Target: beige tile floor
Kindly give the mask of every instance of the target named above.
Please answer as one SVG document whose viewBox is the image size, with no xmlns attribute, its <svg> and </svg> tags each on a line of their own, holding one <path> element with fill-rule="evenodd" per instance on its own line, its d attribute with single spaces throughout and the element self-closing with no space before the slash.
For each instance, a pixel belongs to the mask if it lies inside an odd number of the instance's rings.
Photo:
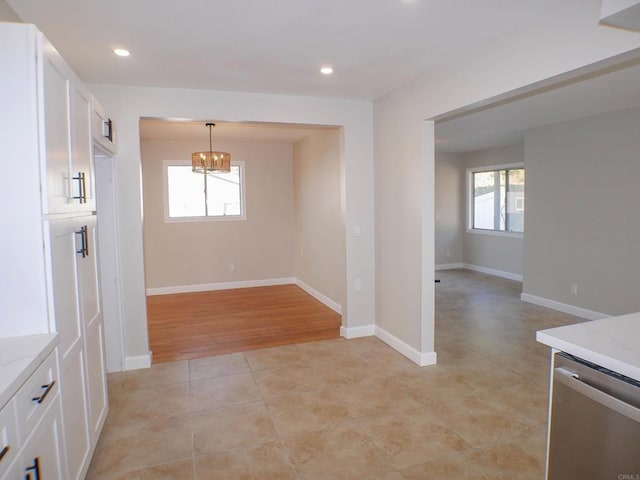
<svg viewBox="0 0 640 480">
<path fill-rule="evenodd" d="M 535 343 L 535 330 L 577 322 L 576 318 L 519 301 L 520 283 L 466 271 L 437 272 L 443 282 L 436 286 L 436 347 L 439 365 L 420 368 L 374 337 L 351 340 L 338 339 L 155 365 L 150 369 L 109 375 L 110 411 L 87 478 L 91 479 L 181 479 L 416 480 L 444 479 L 539 480 L 543 479 L 549 358 L 548 349 Z"/>
</svg>

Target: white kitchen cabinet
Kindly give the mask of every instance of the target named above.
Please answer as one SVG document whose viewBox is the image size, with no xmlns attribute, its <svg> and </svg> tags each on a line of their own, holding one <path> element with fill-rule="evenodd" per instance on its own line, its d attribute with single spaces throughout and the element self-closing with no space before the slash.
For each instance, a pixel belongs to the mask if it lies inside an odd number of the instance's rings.
<svg viewBox="0 0 640 480">
<path fill-rule="evenodd" d="M 14 423 L 15 432 L 5 445 L 10 446 L 11 457 L 7 456 L 3 459 L 13 462 L 3 467 L 0 461 L 0 480 L 32 480 L 41 479 L 64 480 L 68 478 L 64 461 L 64 447 L 62 439 L 62 427 L 60 405 L 57 353 L 54 349 L 26 380 L 3 409 L 0 414 L 0 418 L 4 425 Z"/>
<path fill-rule="evenodd" d="M 45 230 L 48 230 L 51 260 L 50 265 L 52 280 L 54 311 L 51 328 L 60 334 L 60 347 L 63 363 L 72 350 L 81 346 L 85 328 L 94 323 L 102 321 L 97 255 L 96 228 L 96 215 L 45 220 Z"/>
<path fill-rule="evenodd" d="M 48 220 L 44 223 L 48 230 L 51 256 L 51 270 L 54 311 L 52 329 L 60 334 L 60 355 L 61 402 L 63 414 L 65 444 L 73 447 L 67 448 L 66 465 L 70 480 L 80 478 L 84 466 L 88 461 L 91 449 L 90 435 L 88 419 L 88 404 L 85 373 L 86 369 L 83 320 L 81 306 L 81 292 L 79 286 L 83 283 L 81 263 L 93 261 L 86 254 L 83 245 L 85 241 L 85 221 L 96 219 L 92 216 Z"/>
<path fill-rule="evenodd" d="M 66 365 L 60 367 L 61 389 L 61 400 L 63 416 L 63 435 L 67 448 L 66 465 L 71 480 L 82 478 L 88 464 L 92 449 L 88 420 L 88 409 L 85 378 L 85 360 L 84 349 L 79 349 L 67 359 Z"/>
<path fill-rule="evenodd" d="M 40 478 L 81 479 L 85 476 L 108 410 L 103 339 L 104 330 L 99 279 L 95 208 L 94 129 L 92 123 L 95 113 L 93 96 L 54 49 L 33 25 L 0 23 L 0 44 L 12 47 L 0 49 L 0 63 L 10 75 L 0 75 L 0 103 L 4 112 L 0 117 L 0 154 L 5 182 L 0 190 L 0 220 L 5 233 L 0 251 L 0 269 L 8 274 L 0 277 L 0 338 L 58 332 L 59 380 L 53 393 L 61 413 L 45 425 L 42 418 L 31 435 L 35 451 L 43 445 L 57 445 L 49 450 L 60 465 L 43 453 L 40 457 Z M 11 460 L 11 467 L 20 462 L 19 475 L 11 478 L 35 478 L 35 470 L 23 471 L 35 461 L 30 452 Z M 17 418 L 23 416 L 17 403 Z"/>
<path fill-rule="evenodd" d="M 70 170 L 72 181 L 79 185 L 81 181 L 73 180 L 73 178 L 83 177 L 81 197 L 76 204 L 79 211 L 88 212 L 95 211 L 96 206 L 95 197 L 95 178 L 91 124 L 92 106 L 92 94 L 83 84 L 71 83 L 70 107 L 71 115 L 70 121 L 71 125 L 70 135 L 71 141 L 71 161 Z"/>
<path fill-rule="evenodd" d="M 44 221 L 45 227 L 49 234 L 50 270 L 52 281 L 54 313 L 50 327 L 52 331 L 57 331 L 60 336 L 59 348 L 62 365 L 82 346 L 82 323 L 80 313 L 78 266 L 79 256 L 78 252 L 81 248 L 82 224 L 77 218 Z"/>
<path fill-rule="evenodd" d="M 113 121 L 105 113 L 103 108 L 94 96 L 92 102 L 92 127 L 93 141 L 97 144 L 107 153 L 112 154 L 116 154 L 116 140 L 115 127 Z"/>
<path fill-rule="evenodd" d="M 104 324 L 102 308 L 100 282 L 97 253 L 98 246 L 95 216 L 87 218 L 83 217 L 85 231 L 85 257 L 80 256 L 78 260 L 78 270 L 81 312 L 83 324 L 84 349 L 86 357 L 86 368 L 87 396 L 89 415 L 89 426 L 93 446 L 96 442 L 106 417 L 108 404 L 107 399 L 106 376 L 106 363 L 104 347 Z"/>
<path fill-rule="evenodd" d="M 22 463 L 23 472 L 16 479 L 23 478 L 30 480 L 66 480 L 64 466 L 62 462 L 63 456 L 63 447 L 61 439 L 61 428 L 59 398 L 55 397 L 52 404 L 31 436 L 27 439 L 20 456 Z"/>
<path fill-rule="evenodd" d="M 31 435 L 25 442 L 16 460 L 9 467 L 4 477 L 0 475 L 1 480 L 66 480 L 65 468 L 62 462 L 63 457 L 63 449 L 61 433 L 60 403 L 57 396 L 53 401 L 51 406 Z"/>
<path fill-rule="evenodd" d="M 6 405 L 0 409 L 0 478 L 2 478 L 4 473 L 8 470 L 9 466 L 17 455 L 19 442 L 18 438 L 15 408 L 15 399 L 13 399 Z"/>
<path fill-rule="evenodd" d="M 46 195 L 43 195 L 43 213 L 63 212 L 70 209 L 72 202 L 70 167 L 70 150 L 69 146 L 70 128 L 69 95 L 70 85 L 70 71 L 62 59 L 51 50 L 44 58 L 43 74 L 44 78 L 42 85 L 44 89 L 44 112 L 46 156 L 47 169 L 43 171 L 43 175 L 46 180 Z M 40 88 L 36 80 L 35 88 Z"/>
<path fill-rule="evenodd" d="M 92 439 L 92 443 L 96 443 L 108 412 L 107 386 L 104 380 L 105 370 L 104 333 L 103 322 L 95 322 L 86 328 L 85 339 L 87 358 L 87 390 L 89 410 L 89 426 Z"/>
<path fill-rule="evenodd" d="M 102 330 L 102 317 L 98 271 L 95 215 L 46 220 L 45 225 L 49 235 L 51 258 L 51 270 L 54 304 L 54 324 L 51 328 L 60 333 L 60 346 L 61 397 L 64 425 L 64 437 L 67 445 L 73 445 L 72 449 L 67 449 L 67 468 L 70 479 L 83 478 L 106 416 L 107 406 Z"/>
<path fill-rule="evenodd" d="M 46 193 L 43 197 L 43 214 L 90 212 L 95 210 L 93 157 L 91 131 L 92 97 L 87 88 L 80 82 L 55 49 L 40 35 L 39 40 L 42 44 L 43 79 L 41 83 L 44 90 L 44 126 L 46 154 L 41 160 L 41 171 L 46 180 Z"/>
<path fill-rule="evenodd" d="M 96 216 L 90 215 L 44 221 L 49 233 L 52 256 L 51 268 L 55 314 L 55 323 L 52 328 L 60 334 L 60 365 L 62 388 L 61 394 L 64 422 L 64 434 L 67 444 L 75 447 L 67 451 L 67 468 L 71 479 L 82 478 L 85 472 L 106 416 L 107 402 L 103 341 L 102 335 L 103 323 L 101 307 L 97 257 Z"/>
</svg>

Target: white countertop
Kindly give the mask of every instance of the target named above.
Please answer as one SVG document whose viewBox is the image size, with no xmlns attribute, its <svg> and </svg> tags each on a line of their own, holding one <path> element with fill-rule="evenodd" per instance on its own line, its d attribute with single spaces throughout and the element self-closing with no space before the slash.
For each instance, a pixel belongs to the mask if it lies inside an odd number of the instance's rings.
<svg viewBox="0 0 640 480">
<path fill-rule="evenodd" d="M 58 343 L 58 334 L 39 334 L 25 336 L 0 338 L 0 409 L 6 404 L 38 366 Z"/>
<path fill-rule="evenodd" d="M 634 379 L 640 381 L 640 312 L 631 314 L 538 331 L 536 335 L 537 341 L 556 349 L 570 354 L 619 373 Z"/>
</svg>

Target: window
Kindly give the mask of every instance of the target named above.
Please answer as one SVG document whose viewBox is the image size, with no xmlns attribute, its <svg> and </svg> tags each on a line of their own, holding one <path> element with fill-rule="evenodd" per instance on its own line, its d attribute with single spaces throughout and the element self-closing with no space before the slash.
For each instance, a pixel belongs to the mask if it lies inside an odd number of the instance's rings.
<svg viewBox="0 0 640 480">
<path fill-rule="evenodd" d="M 165 222 L 231 219 L 245 219 L 243 166 L 243 162 L 233 162 L 229 173 L 202 174 L 192 172 L 191 162 L 164 161 L 165 190 Z"/>
<path fill-rule="evenodd" d="M 504 168 L 492 167 L 468 170 L 469 182 L 469 223 L 470 229 L 498 232 L 524 233 L 524 225 L 525 195 L 524 189 L 525 185 L 525 171 L 521 164 Z"/>
</svg>

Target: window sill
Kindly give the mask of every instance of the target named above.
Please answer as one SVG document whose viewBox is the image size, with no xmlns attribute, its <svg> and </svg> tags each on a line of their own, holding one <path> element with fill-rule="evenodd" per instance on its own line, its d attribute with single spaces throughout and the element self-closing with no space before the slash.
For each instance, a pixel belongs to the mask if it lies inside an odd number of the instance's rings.
<svg viewBox="0 0 640 480">
<path fill-rule="evenodd" d="M 180 223 L 207 222 L 230 221 L 239 221 L 246 220 L 246 216 L 219 216 L 215 217 L 165 217 L 164 222 L 167 223 Z"/>
<path fill-rule="evenodd" d="M 503 237 L 511 238 L 515 238 L 524 239 L 524 233 L 510 232 L 506 232 L 489 230 L 473 229 L 467 229 L 466 231 L 467 233 L 483 235 Z"/>
</svg>

